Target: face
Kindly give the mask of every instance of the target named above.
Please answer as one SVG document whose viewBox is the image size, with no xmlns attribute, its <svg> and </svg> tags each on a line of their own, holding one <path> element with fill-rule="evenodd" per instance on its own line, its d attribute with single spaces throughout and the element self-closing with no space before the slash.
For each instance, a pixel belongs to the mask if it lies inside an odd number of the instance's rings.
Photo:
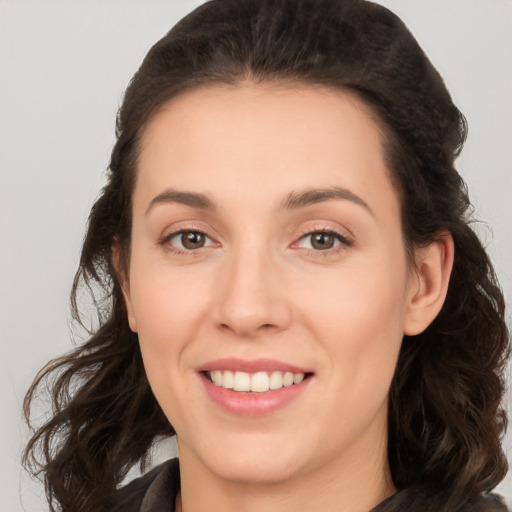
<svg viewBox="0 0 512 512">
<path fill-rule="evenodd" d="M 385 459 L 388 392 L 415 289 L 406 259 L 400 221 L 400 205 L 384 162 L 379 129 L 362 103 L 348 94 L 323 88 L 287 88 L 246 83 L 235 87 L 204 87 L 172 100 L 154 117 L 144 135 L 133 199 L 132 243 L 129 270 L 124 289 L 131 328 L 138 333 L 146 371 L 155 396 L 177 433 L 181 459 L 186 457 L 220 478 L 249 482 L 276 482 L 303 476 L 324 467 L 356 467 L 362 460 Z"/>
</svg>

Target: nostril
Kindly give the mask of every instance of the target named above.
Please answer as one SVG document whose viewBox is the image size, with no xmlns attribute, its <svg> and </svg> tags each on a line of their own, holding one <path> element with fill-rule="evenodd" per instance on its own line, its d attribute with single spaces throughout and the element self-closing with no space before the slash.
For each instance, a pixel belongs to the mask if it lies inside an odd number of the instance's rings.
<svg viewBox="0 0 512 512">
<path fill-rule="evenodd" d="M 230 324 L 226 323 L 222 323 L 218 325 L 221 331 L 232 331 L 242 336 L 247 337 L 254 337 L 263 332 L 270 332 L 276 330 L 278 330 L 278 326 L 270 323 L 266 323 L 254 328 L 250 326 L 244 325 L 231 326 Z"/>
</svg>

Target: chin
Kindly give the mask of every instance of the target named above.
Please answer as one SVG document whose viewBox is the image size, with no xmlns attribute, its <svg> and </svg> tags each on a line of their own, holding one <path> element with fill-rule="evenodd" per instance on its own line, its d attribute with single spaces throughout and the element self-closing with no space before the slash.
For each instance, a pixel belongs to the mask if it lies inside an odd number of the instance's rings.
<svg viewBox="0 0 512 512">
<path fill-rule="evenodd" d="M 212 461 L 212 465 L 209 469 L 223 479 L 231 482 L 235 482 L 239 484 L 249 484 L 268 485 L 277 484 L 292 478 L 300 471 L 300 465 L 295 461 L 286 460 L 279 455 L 277 458 L 275 454 L 273 456 L 264 458 L 260 457 L 235 457 L 237 458 L 226 457 L 222 462 L 216 461 Z"/>
<path fill-rule="evenodd" d="M 285 481 L 301 473 L 302 467 L 306 459 L 304 451 L 301 447 L 304 443 L 295 441 L 288 438 L 284 439 L 280 436 L 264 435 L 260 434 L 254 435 L 245 434 L 241 436 L 233 435 L 218 439 L 208 441 L 208 445 L 196 453 L 202 464 L 211 473 L 227 481 L 243 484 L 253 484 L 270 485 Z"/>
</svg>

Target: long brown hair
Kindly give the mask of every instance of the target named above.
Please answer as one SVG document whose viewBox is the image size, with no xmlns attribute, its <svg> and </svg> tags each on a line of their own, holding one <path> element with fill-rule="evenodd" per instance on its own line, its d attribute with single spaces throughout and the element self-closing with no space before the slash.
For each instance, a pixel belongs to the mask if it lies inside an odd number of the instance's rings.
<svg viewBox="0 0 512 512">
<path fill-rule="evenodd" d="M 107 183 L 91 211 L 71 300 L 76 319 L 81 321 L 76 298 L 85 286 L 94 295 L 101 324 L 88 341 L 68 354 L 49 363 L 36 378 L 25 399 L 25 414 L 30 425 L 30 408 L 44 382 L 49 386 L 53 407 L 51 419 L 34 430 L 23 459 L 30 470 L 43 473 L 51 511 L 82 512 L 108 510 L 112 493 L 132 466 L 144 461 L 155 438 L 175 433 L 152 395 L 143 366 L 137 338 L 129 329 L 119 281 L 112 260 L 112 245 L 118 244 L 125 267 L 129 257 L 131 222 L 131 202 L 141 136 L 149 120 L 164 103 L 188 90 L 214 83 L 236 84 L 242 80 L 298 82 L 304 84 L 319 84 L 357 94 L 373 111 L 382 128 L 388 164 L 401 199 L 403 235 L 409 249 L 432 242 L 441 231 L 449 230 L 455 242 L 455 260 L 448 295 L 441 313 L 422 334 L 404 339 L 389 398 L 389 460 L 394 483 L 399 490 L 421 482 L 445 492 L 449 502 L 459 503 L 493 487 L 505 476 L 507 465 L 499 443 L 507 420 L 500 406 L 504 387 L 503 370 L 509 346 L 503 299 L 489 258 L 471 227 L 471 207 L 464 182 L 453 166 L 466 137 L 466 121 L 453 103 L 442 80 L 404 24 L 386 8 L 363 0 L 213 0 L 193 11 L 152 47 L 127 89 L 117 120 L 117 141 L 112 152 Z"/>
</svg>

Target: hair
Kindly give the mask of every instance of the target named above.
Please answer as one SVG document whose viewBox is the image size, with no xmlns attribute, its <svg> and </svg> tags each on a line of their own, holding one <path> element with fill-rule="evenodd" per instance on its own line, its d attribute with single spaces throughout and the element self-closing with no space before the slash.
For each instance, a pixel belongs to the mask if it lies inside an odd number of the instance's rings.
<svg viewBox="0 0 512 512">
<path fill-rule="evenodd" d="M 129 264 L 132 197 L 142 134 L 153 116 L 167 101 L 195 88 L 217 84 L 237 85 L 245 81 L 323 86 L 357 95 L 373 111 L 383 133 L 385 155 L 401 204 L 403 236 L 408 250 L 431 243 L 448 231 L 454 239 L 455 259 L 447 297 L 440 314 L 422 334 L 404 338 L 389 396 L 389 429 L 388 456 L 393 481 L 398 490 L 423 483 L 445 492 L 448 500 L 458 503 L 494 488 L 506 473 L 507 465 L 500 443 L 507 421 L 500 404 L 504 390 L 503 373 L 509 347 L 504 301 L 488 256 L 471 226 L 472 211 L 465 184 L 453 166 L 466 137 L 466 120 L 453 103 L 443 81 L 403 22 L 386 8 L 363 0 L 212 0 L 187 15 L 153 46 L 127 88 L 116 122 L 117 141 L 112 151 L 107 183 L 92 208 L 71 296 L 74 319 L 81 321 L 77 298 L 84 288 L 94 295 L 100 323 L 89 339 L 69 353 L 49 363 L 36 378 L 25 398 L 25 416 L 30 426 L 30 410 L 42 384 L 48 384 L 52 400 L 52 416 L 35 430 L 25 450 L 24 463 L 35 474 L 42 471 L 50 510 L 89 512 L 107 509 L 114 491 L 134 464 L 143 464 L 155 439 L 175 433 L 152 394 L 142 363 L 137 335 L 130 330 L 112 249 L 118 246 L 122 270 Z"/>
</svg>

